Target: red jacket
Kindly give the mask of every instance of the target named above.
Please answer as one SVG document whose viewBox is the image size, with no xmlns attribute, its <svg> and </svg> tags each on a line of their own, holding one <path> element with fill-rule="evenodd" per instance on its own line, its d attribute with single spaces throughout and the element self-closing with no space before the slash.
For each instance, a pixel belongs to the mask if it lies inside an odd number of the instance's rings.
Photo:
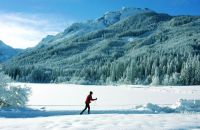
<svg viewBox="0 0 200 130">
<path fill-rule="evenodd" d="M 90 102 L 96 99 L 92 99 L 92 95 L 88 95 L 85 102 L 87 104 L 92 103 Z"/>
</svg>

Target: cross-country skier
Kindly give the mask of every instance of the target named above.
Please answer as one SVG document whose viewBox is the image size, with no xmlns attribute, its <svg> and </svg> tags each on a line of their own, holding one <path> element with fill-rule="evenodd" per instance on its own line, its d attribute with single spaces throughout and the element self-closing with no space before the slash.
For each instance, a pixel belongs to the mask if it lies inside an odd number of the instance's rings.
<svg viewBox="0 0 200 130">
<path fill-rule="evenodd" d="M 98 100 L 96 99 L 98 98 L 94 99 L 92 97 L 93 92 L 91 90 L 90 92 L 86 99 L 85 103 L 85 107 L 84 110 L 79 114 L 83 114 L 83 113 L 87 108 L 88 110 L 88 114 L 90 114 L 90 105 L 91 101 Z"/>
</svg>

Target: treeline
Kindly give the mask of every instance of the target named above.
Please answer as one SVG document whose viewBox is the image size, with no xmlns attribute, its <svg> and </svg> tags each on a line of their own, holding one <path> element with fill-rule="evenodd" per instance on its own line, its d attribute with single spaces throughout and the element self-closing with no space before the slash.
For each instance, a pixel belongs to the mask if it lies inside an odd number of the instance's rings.
<svg viewBox="0 0 200 130">
<path fill-rule="evenodd" d="M 119 61 L 121 60 L 111 63 L 108 63 L 102 66 L 86 66 L 78 73 L 74 75 L 81 81 L 87 84 L 93 83 L 96 84 L 114 84 L 112 83 L 121 84 L 141 84 L 150 85 L 148 84 L 157 85 L 196 85 L 200 84 L 200 55 L 192 55 L 186 56 L 176 54 L 164 55 L 155 54 L 150 56 L 146 55 Z"/>
<path fill-rule="evenodd" d="M 16 66 L 4 66 L 3 70 L 13 79 L 19 81 L 23 82 L 44 83 L 50 83 L 63 82 L 83 84 L 143 84 L 150 85 L 148 84 L 157 85 L 196 85 L 200 84 L 200 55 L 191 55 L 187 54 L 183 55 L 178 54 L 154 53 L 150 53 L 152 54 L 147 54 L 131 58 L 124 59 L 120 59 L 112 61 L 103 59 L 102 61 L 96 61 L 94 60 L 88 63 L 88 65 L 84 65 L 79 68 L 73 70 L 69 69 L 48 68 L 44 66 L 36 66 L 32 65 L 20 66 L 14 65 Z"/>
</svg>

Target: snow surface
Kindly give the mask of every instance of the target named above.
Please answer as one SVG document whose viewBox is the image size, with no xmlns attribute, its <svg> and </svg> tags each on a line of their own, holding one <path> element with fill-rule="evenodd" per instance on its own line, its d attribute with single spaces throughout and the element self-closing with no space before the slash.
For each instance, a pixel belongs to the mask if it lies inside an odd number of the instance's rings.
<svg viewBox="0 0 200 130">
<path fill-rule="evenodd" d="M 30 109 L 16 110 L 11 109 L 5 110 L 0 110 L 0 129 L 13 130 L 13 129 L 22 130 L 33 130 L 40 129 L 44 130 L 46 129 L 50 130 L 53 129 L 60 130 L 64 129 L 75 130 L 83 129 L 102 130 L 106 129 L 112 130 L 125 129 L 129 130 L 138 129 L 200 129 L 200 86 L 160 87 L 138 86 L 127 85 L 117 86 L 91 86 L 64 84 L 14 84 L 31 87 L 32 93 L 27 104 Z M 78 115 L 84 106 L 84 101 L 89 91 L 94 91 L 93 97 L 99 99 L 91 104 L 91 115 Z"/>
<path fill-rule="evenodd" d="M 16 118 L 8 119 L 0 118 L 0 123 L 1 121 L 0 128 L 1 130 L 5 129 L 8 130 L 144 130 L 142 129 L 149 130 L 159 130 L 174 129 L 178 130 L 195 129 L 200 129 L 200 114 L 133 114 L 129 115 L 121 114 L 108 114 L 104 115 L 89 115 L 60 116 L 45 117 L 33 118 L 24 118 L 14 119 Z"/>
<path fill-rule="evenodd" d="M 94 92 L 93 97 L 99 99 L 92 104 L 95 109 L 125 109 L 130 108 L 137 105 L 144 105 L 148 103 L 151 103 L 159 105 L 171 105 L 176 103 L 180 99 L 200 99 L 200 87 L 196 86 L 192 86 L 188 87 L 187 86 L 177 87 L 156 87 L 123 85 L 124 86 L 95 86 L 91 85 L 87 86 L 82 85 L 58 84 L 22 84 L 26 86 L 31 86 L 32 91 L 32 95 L 31 95 L 29 100 L 28 105 L 64 105 L 74 107 L 78 109 L 82 108 L 84 104 L 85 99 L 90 90 Z"/>
</svg>

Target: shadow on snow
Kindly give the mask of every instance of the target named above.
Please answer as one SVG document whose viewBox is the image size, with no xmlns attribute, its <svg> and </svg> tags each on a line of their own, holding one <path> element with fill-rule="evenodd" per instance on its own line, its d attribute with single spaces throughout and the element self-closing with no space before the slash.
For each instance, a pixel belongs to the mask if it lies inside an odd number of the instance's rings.
<svg viewBox="0 0 200 130">
<path fill-rule="evenodd" d="M 56 116 L 73 115 L 79 115 L 81 111 L 82 110 L 70 110 L 62 111 L 64 110 L 52 111 L 41 110 L 27 109 L 19 109 L 17 110 L 12 109 L 8 110 L 0 110 L 0 119 L 1 117 L 8 118 L 26 118 L 43 117 Z M 95 110 L 91 111 L 91 114 L 157 114 L 162 112 L 151 111 L 147 110 L 133 110 L 129 109 L 131 110 Z M 170 111 L 166 113 L 172 113 L 176 111 L 174 111 Z M 87 115 L 87 112 L 84 112 L 86 113 L 82 115 Z"/>
</svg>

